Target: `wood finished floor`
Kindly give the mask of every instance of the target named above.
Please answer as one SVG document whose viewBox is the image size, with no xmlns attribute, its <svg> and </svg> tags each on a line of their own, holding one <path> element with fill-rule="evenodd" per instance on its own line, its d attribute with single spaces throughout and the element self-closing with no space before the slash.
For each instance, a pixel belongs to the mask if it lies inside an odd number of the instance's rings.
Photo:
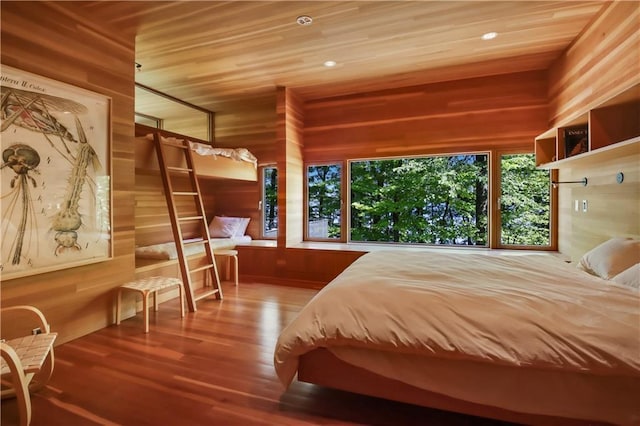
<svg viewBox="0 0 640 426">
<path fill-rule="evenodd" d="M 224 301 L 208 300 L 198 302 L 198 310 L 181 320 L 176 299 L 162 304 L 158 312 L 150 314 L 150 334 L 144 334 L 142 315 L 123 321 L 120 326 L 112 326 L 57 347 L 54 374 L 48 386 L 32 396 L 32 426 L 117 425 L 445 425 L 496 425 L 504 423 L 367 397 L 295 382 L 286 392 L 276 377 L 272 362 L 274 346 L 279 333 L 317 291 L 255 283 L 243 283 L 238 287 L 224 283 Z M 2 425 L 18 424 L 15 400 L 2 400 Z"/>
</svg>

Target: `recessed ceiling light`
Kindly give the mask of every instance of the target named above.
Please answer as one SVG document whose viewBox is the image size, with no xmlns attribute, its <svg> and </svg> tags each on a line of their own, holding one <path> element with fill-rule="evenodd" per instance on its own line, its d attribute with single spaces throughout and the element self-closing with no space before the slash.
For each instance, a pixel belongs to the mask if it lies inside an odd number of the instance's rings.
<svg viewBox="0 0 640 426">
<path fill-rule="evenodd" d="M 333 67 L 337 65 L 337 63 L 336 62 L 332 60 L 327 60 L 329 61 L 325 61 L 323 65 L 326 67 Z"/>
<path fill-rule="evenodd" d="M 296 22 L 300 25 L 302 26 L 306 26 L 311 25 L 313 20 L 312 17 L 311 17 L 307 15 L 301 15 L 296 18 Z"/>
<path fill-rule="evenodd" d="M 484 34 L 483 34 L 481 38 L 484 40 L 490 40 L 496 38 L 498 34 L 496 33 L 498 32 L 489 32 Z"/>
</svg>

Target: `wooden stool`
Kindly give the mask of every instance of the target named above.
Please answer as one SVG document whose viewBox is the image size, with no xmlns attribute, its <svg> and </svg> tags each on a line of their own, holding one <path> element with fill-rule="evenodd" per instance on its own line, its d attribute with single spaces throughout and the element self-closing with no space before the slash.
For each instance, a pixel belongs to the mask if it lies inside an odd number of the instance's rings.
<svg viewBox="0 0 640 426">
<path fill-rule="evenodd" d="M 116 324 L 119 325 L 121 320 L 121 295 L 123 291 L 133 291 L 138 292 L 142 295 L 144 320 L 145 326 L 145 333 L 149 333 L 149 295 L 153 294 L 154 302 L 154 310 L 158 312 L 158 303 L 157 294 L 159 290 L 178 286 L 179 292 L 181 317 L 184 317 L 184 293 L 183 284 L 180 279 L 171 277 L 160 277 L 156 276 L 132 281 L 123 285 L 118 289 L 116 311 Z"/>
<path fill-rule="evenodd" d="M 214 256 L 223 256 L 227 257 L 226 272 L 226 280 L 230 280 L 230 260 L 233 259 L 234 263 L 234 277 L 235 285 L 238 286 L 238 250 L 214 250 Z"/>
</svg>

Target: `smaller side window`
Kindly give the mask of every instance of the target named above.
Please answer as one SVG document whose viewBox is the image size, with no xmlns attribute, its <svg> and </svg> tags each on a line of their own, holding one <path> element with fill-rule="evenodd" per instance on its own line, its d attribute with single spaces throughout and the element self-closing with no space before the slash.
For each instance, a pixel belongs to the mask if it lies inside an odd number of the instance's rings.
<svg viewBox="0 0 640 426">
<path fill-rule="evenodd" d="M 278 201 L 277 196 L 278 192 L 277 177 L 277 168 L 274 166 L 266 166 L 262 168 L 261 178 L 262 188 L 262 198 L 261 202 L 262 214 L 262 237 L 266 239 L 273 239 L 277 238 L 278 232 Z"/>
<path fill-rule="evenodd" d="M 549 247 L 551 243 L 551 179 L 549 170 L 536 170 L 534 154 L 514 154 L 512 155 L 502 155 L 500 161 L 501 178 L 500 183 L 500 218 L 501 222 L 500 233 L 500 246 L 516 246 Z"/>
<path fill-rule="evenodd" d="M 341 194 L 342 190 L 341 185 L 341 178 L 342 168 L 341 164 L 325 164 L 323 165 L 309 165 L 307 168 L 307 239 L 312 240 L 336 240 L 341 238 L 341 207 L 342 203 Z"/>
</svg>

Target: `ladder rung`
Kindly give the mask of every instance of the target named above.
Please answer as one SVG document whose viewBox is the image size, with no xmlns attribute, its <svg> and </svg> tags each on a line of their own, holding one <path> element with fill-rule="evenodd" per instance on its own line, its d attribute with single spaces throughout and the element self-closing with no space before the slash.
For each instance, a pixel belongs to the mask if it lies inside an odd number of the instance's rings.
<svg viewBox="0 0 640 426">
<path fill-rule="evenodd" d="M 170 140 L 166 140 L 166 139 L 163 141 L 161 141 L 162 144 L 168 146 L 185 149 L 189 147 L 183 143 L 185 142 L 182 141 L 178 142 L 174 142 Z"/>
<path fill-rule="evenodd" d="M 184 172 L 192 172 L 193 170 L 194 169 L 181 167 L 171 166 L 167 166 L 167 170 L 173 171 Z"/>
<path fill-rule="evenodd" d="M 210 269 L 214 267 L 214 265 L 212 264 L 206 264 L 208 265 L 204 265 L 197 268 L 192 269 L 191 268 L 189 272 L 193 274 L 194 273 Z"/>
<path fill-rule="evenodd" d="M 194 299 L 197 301 L 219 293 L 219 291 L 218 289 L 214 289 L 214 290 L 207 291 L 202 293 L 197 293 L 199 294 L 194 295 Z"/>
<path fill-rule="evenodd" d="M 187 195 L 193 196 L 197 195 L 197 192 L 189 192 L 181 191 L 177 191 L 172 193 L 174 195 L 186 196 Z"/>
<path fill-rule="evenodd" d="M 186 247 L 188 246 L 203 245 L 209 244 L 211 242 L 208 240 L 204 240 L 205 239 L 201 240 L 184 242 L 183 241 L 183 246 Z"/>
<path fill-rule="evenodd" d="M 185 217 L 177 218 L 178 221 L 189 221 L 202 220 L 203 218 L 203 216 L 193 216 L 189 217 Z"/>
</svg>

